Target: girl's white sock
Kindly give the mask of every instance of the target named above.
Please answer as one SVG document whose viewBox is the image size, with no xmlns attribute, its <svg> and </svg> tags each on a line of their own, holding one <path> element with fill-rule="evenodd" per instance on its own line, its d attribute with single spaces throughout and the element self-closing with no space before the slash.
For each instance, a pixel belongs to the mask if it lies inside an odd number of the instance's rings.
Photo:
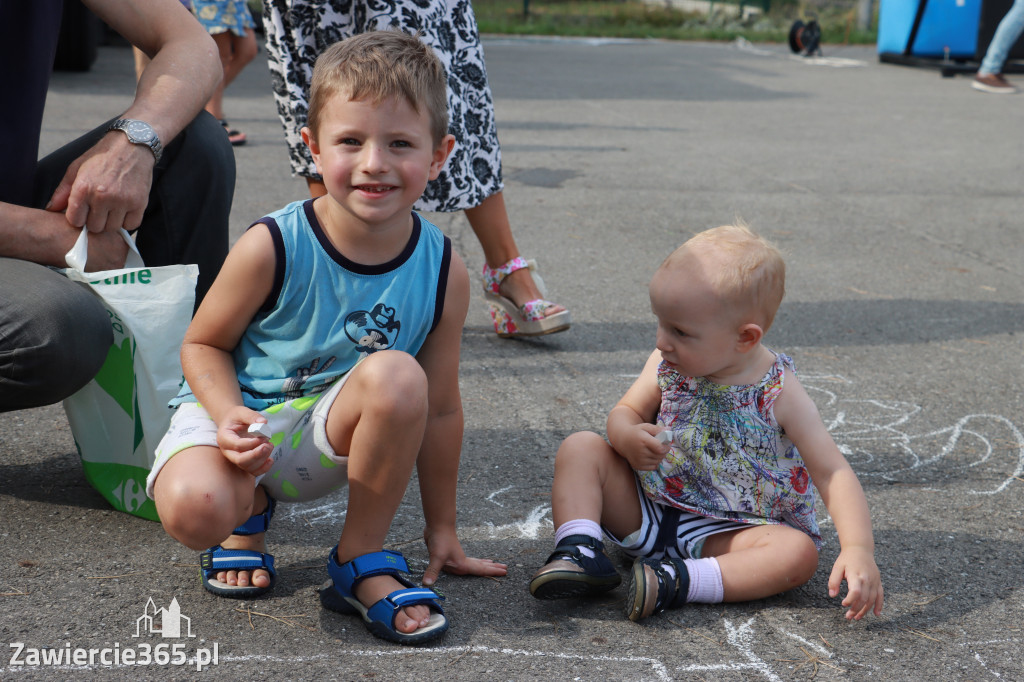
<svg viewBox="0 0 1024 682">
<path fill-rule="evenodd" d="M 567 522 L 561 525 L 556 531 L 555 536 L 556 546 L 560 545 L 565 538 L 574 535 L 585 535 L 601 542 L 602 536 L 602 532 L 599 523 L 586 519 L 575 519 Z M 589 547 L 580 546 L 581 552 L 592 559 L 595 555 Z"/>
<path fill-rule="evenodd" d="M 684 563 L 689 575 L 689 587 L 686 602 L 717 603 L 723 602 L 724 592 L 721 569 L 717 561 L 714 557 L 697 559 L 685 559 Z"/>
</svg>

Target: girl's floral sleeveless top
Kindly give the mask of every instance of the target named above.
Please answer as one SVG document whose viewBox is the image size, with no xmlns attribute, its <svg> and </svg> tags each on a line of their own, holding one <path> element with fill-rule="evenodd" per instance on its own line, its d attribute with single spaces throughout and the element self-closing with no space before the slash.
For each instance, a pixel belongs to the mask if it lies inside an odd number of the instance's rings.
<svg viewBox="0 0 1024 682">
<path fill-rule="evenodd" d="M 663 362 L 658 369 L 658 382 L 662 392 L 662 400 L 657 423 L 673 431 L 674 437 L 670 452 L 655 471 L 637 472 L 644 492 L 652 501 L 706 516 L 757 525 L 786 524 L 807 533 L 820 548 L 821 538 L 815 516 L 815 491 L 802 457 L 774 418 L 773 404 L 783 391 L 784 367 L 795 371 L 792 359 L 778 352 L 776 360 L 760 382 L 751 385 L 733 386 L 717 384 L 699 377 L 684 377 Z"/>
</svg>

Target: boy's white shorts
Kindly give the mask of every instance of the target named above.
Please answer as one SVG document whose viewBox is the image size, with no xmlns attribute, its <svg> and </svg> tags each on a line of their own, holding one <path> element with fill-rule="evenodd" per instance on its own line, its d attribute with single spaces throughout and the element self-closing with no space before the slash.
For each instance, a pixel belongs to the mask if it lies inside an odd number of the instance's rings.
<svg viewBox="0 0 1024 682">
<path fill-rule="evenodd" d="M 256 479 L 256 484 L 262 484 L 270 495 L 280 501 L 304 501 L 320 497 L 347 485 L 347 457 L 335 454 L 327 439 L 325 426 L 327 415 L 350 373 L 336 380 L 330 389 L 320 394 L 298 398 L 274 405 L 260 412 L 266 419 L 273 435 L 269 438 L 274 447 L 271 457 L 274 461 L 273 469 Z M 147 480 L 147 493 L 152 499 L 154 482 L 165 464 L 178 452 L 196 446 L 217 446 L 217 425 L 202 406 L 196 403 L 184 403 L 176 409 L 167 432 L 156 448 L 156 459 Z"/>
</svg>

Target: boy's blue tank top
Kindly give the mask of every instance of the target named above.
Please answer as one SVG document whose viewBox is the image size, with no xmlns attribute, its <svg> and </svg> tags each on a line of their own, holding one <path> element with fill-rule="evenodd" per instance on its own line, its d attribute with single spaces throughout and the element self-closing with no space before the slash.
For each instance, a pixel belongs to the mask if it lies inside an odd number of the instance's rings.
<svg viewBox="0 0 1024 682">
<path fill-rule="evenodd" d="M 435 226 L 413 212 L 413 230 L 405 249 L 390 262 L 368 267 L 349 260 L 333 246 L 317 220 L 311 200 L 295 202 L 256 222 L 267 226 L 274 241 L 276 261 L 274 286 L 267 300 L 243 334 L 232 356 L 245 405 L 259 411 L 273 404 L 322 392 L 336 379 L 350 370 L 362 357 L 380 350 L 393 349 L 416 355 L 442 314 L 451 256 L 451 241 Z M 196 401 L 186 383 L 171 405 Z"/>
</svg>

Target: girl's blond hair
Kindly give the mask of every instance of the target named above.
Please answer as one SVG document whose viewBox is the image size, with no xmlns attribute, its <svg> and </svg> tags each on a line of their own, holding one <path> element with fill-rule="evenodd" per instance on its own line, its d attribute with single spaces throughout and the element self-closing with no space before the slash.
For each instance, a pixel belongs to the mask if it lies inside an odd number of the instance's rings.
<svg viewBox="0 0 1024 682">
<path fill-rule="evenodd" d="M 720 226 L 699 233 L 684 243 L 665 260 L 661 267 L 670 267 L 689 253 L 705 260 L 704 274 L 713 291 L 739 315 L 754 315 L 759 325 L 767 332 L 785 294 L 785 264 L 780 252 L 772 243 L 751 231 L 744 223 Z"/>
</svg>

